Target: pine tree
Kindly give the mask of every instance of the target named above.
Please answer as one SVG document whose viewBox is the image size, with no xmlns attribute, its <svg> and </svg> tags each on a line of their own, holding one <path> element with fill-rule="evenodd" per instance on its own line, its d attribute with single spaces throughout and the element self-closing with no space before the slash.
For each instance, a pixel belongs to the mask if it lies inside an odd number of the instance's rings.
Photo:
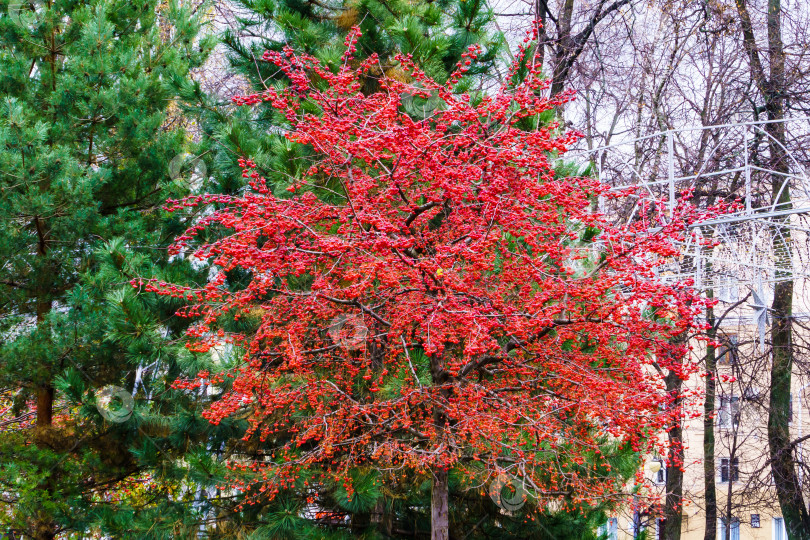
<svg viewBox="0 0 810 540">
<path fill-rule="evenodd" d="M 176 399 L 169 387 L 183 364 L 199 361 L 170 339 L 186 329 L 169 316 L 179 304 L 137 294 L 128 284 L 135 276 L 150 275 L 188 279 L 197 272 L 184 258 L 169 259 L 164 247 L 174 234 L 188 225 L 166 217 L 160 207 L 167 197 L 190 193 L 173 158 L 189 148 L 188 134 L 170 125 L 176 92 L 171 83 L 188 79 L 190 71 L 202 64 L 214 43 L 199 37 L 203 13 L 177 1 L 113 0 L 20 3 L 4 0 L 0 3 L 0 316 L 0 389 L 11 400 L 0 425 L 0 523 L 16 534 L 43 540 L 74 531 L 137 538 L 136 529 L 155 527 L 175 516 L 171 510 L 193 484 L 172 464 L 195 423 L 192 403 Z M 210 432 L 210 426 L 201 422 L 196 429 Z"/>
<path fill-rule="evenodd" d="M 296 51 L 312 54 L 335 70 L 339 65 L 346 35 L 353 25 L 358 25 L 364 33 L 358 44 L 357 62 L 375 53 L 380 57 L 379 69 L 366 80 L 364 91 L 368 93 L 375 90 L 374 77 L 384 72 L 404 78 L 393 58 L 398 53 L 411 54 L 415 62 L 435 80 L 445 82 L 469 45 L 478 44 L 483 47 L 479 62 L 456 88 L 459 92 L 483 87 L 491 76 L 503 43 L 503 37 L 492 29 L 493 15 L 486 2 L 479 0 L 444 0 L 433 2 L 414 2 L 407 0 L 329 0 L 322 2 L 303 2 L 299 0 L 237 0 L 232 4 L 238 16 L 222 37 L 230 69 L 252 88 L 262 89 L 268 86 L 284 84 L 283 75 L 260 60 L 266 50 L 281 51 L 286 45 Z M 260 111 L 229 108 L 231 95 L 217 96 L 206 95 L 188 85 L 184 100 L 200 104 L 193 112 L 205 136 L 203 142 L 220 192 L 233 193 L 245 186 L 235 159 L 247 155 L 256 162 L 261 173 L 274 183 L 280 193 L 308 167 L 306 151 L 287 144 L 282 135 L 286 120 L 268 107 Z M 429 114 L 436 103 L 430 100 L 409 103 L 410 113 L 415 116 Z"/>
<path fill-rule="evenodd" d="M 469 46 L 477 43 L 485 48 L 480 58 L 481 63 L 469 73 L 476 76 L 487 74 L 500 49 L 501 38 L 491 30 L 493 15 L 484 1 L 445 0 L 434 2 L 414 2 L 406 0 L 343 0 L 313 3 L 294 0 L 273 0 L 265 1 L 241 0 L 235 4 L 247 11 L 249 16 L 240 18 L 237 26 L 225 33 L 224 40 L 230 51 L 231 65 L 256 86 L 280 77 L 258 61 L 266 50 L 280 51 L 286 45 L 298 51 L 316 56 L 321 62 L 334 68 L 340 65 L 344 36 L 355 25 L 364 33 L 358 42 L 358 61 L 374 53 L 381 57 L 380 70 L 387 71 L 395 68 L 394 56 L 399 53 L 409 54 L 435 80 L 444 82 Z M 261 36 L 261 39 L 246 40 L 241 36 Z"/>
</svg>

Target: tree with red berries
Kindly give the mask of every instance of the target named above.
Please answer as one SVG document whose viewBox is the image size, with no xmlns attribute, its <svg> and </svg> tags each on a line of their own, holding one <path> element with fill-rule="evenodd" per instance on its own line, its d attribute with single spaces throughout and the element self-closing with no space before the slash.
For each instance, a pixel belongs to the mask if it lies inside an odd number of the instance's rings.
<svg viewBox="0 0 810 540">
<path fill-rule="evenodd" d="M 248 419 L 245 441 L 257 441 L 265 450 L 263 460 L 231 466 L 252 471 L 253 483 L 234 486 L 268 498 L 300 481 L 303 471 L 319 471 L 305 482 L 343 481 L 351 497 L 351 469 L 371 465 L 386 479 L 418 474 L 432 480 L 431 523 L 433 539 L 448 539 L 448 469 L 487 486 L 505 474 L 517 478 L 540 512 L 549 505 L 590 503 L 621 491 L 621 483 L 599 455 L 600 445 L 613 440 L 642 452 L 652 449 L 683 396 L 668 395 L 662 373 L 674 370 L 684 379 L 692 372 L 683 343 L 703 305 L 685 283 L 666 284 L 656 279 L 656 267 L 675 254 L 688 224 L 704 215 L 686 203 L 661 216 L 648 204 L 633 223 L 620 225 L 594 209 L 594 197 L 625 198 L 591 178 L 556 175 L 553 164 L 579 136 L 534 121 L 569 97 L 542 98 L 548 85 L 532 61 L 522 80 L 485 95 L 453 94 L 453 87 L 477 57 L 473 46 L 445 85 L 431 80 L 406 57 L 398 58 L 405 77 L 380 77 L 378 93 L 363 95 L 363 80 L 375 72 L 376 57 L 352 61 L 358 30 L 349 35 L 341 68 L 334 74 L 310 56 L 268 51 L 263 57 L 287 75 L 290 84 L 233 100 L 244 107 L 266 102 L 287 116 L 289 143 L 307 146 L 318 160 L 289 187 L 290 196 L 276 197 L 247 157 L 239 161 L 251 188 L 239 196 L 196 196 L 171 203 L 171 210 L 205 206 L 196 225 L 176 241 L 174 249 L 211 262 L 215 271 L 206 285 L 194 289 L 158 281 L 133 281 L 139 287 L 186 300 L 181 315 L 195 318 L 189 347 L 202 352 L 225 344 L 243 352 L 243 363 L 234 370 L 176 382 L 177 387 L 193 388 L 231 378 L 226 393 L 205 414 L 213 424 L 235 415 Z M 416 121 L 403 112 L 403 100 L 437 98 L 442 105 L 426 118 Z"/>
</svg>

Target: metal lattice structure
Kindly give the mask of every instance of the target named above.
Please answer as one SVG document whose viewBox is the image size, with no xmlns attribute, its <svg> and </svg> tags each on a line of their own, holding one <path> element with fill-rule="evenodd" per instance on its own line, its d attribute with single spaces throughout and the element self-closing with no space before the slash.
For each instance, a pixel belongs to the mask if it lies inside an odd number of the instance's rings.
<svg viewBox="0 0 810 540">
<path fill-rule="evenodd" d="M 807 168 L 810 163 L 810 154 L 804 155 L 805 149 L 810 149 L 810 117 L 780 121 L 789 135 L 788 147 L 777 143 L 767 130 L 768 121 L 746 122 L 665 131 L 619 143 L 591 149 L 574 149 L 569 153 L 592 163 L 601 181 L 618 189 L 635 187 L 639 193 L 667 202 L 665 212 L 672 209 L 684 190 L 694 190 L 695 201 L 702 206 L 721 201 L 738 201 L 741 208 L 720 218 L 696 224 L 693 229 L 695 235 L 686 242 L 679 258 L 668 262 L 661 275 L 678 279 L 692 277 L 699 289 L 711 288 L 722 297 L 732 290 L 748 285 L 760 303 L 767 302 L 769 284 L 776 281 L 810 278 L 810 179 Z M 631 221 L 639 209 L 637 204 L 631 208 L 601 208 Z M 779 170 L 770 167 L 772 143 L 781 149 Z M 787 204 L 775 203 L 786 189 L 793 199 Z M 696 240 L 701 237 L 717 242 L 716 248 L 707 248 Z"/>
</svg>

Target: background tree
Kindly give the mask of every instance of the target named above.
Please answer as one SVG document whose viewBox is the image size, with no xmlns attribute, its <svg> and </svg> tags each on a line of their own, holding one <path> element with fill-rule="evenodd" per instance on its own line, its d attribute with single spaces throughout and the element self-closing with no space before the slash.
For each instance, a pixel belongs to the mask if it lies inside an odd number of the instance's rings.
<svg viewBox="0 0 810 540">
<path fill-rule="evenodd" d="M 202 18 L 189 7 L 175 2 L 97 0 L 89 2 L 1 3 L 0 22 L 0 256 L 0 388 L 13 396 L 13 406 L 5 410 L 0 442 L 0 480 L 2 495 L 0 519 L 13 533 L 44 540 L 76 531 L 125 537 L 157 525 L 171 514 L 165 507 L 182 487 L 169 455 L 180 448 L 190 418 L 183 401 L 173 402 L 166 385 L 177 376 L 179 363 L 194 361 L 165 338 L 183 332 L 183 322 L 168 317 L 179 305 L 162 299 L 136 298 L 127 281 L 137 276 L 187 277 L 195 274 L 187 261 L 167 258 L 166 241 L 186 224 L 166 217 L 159 207 L 167 196 L 188 194 L 190 187 L 169 174 L 171 160 L 188 147 L 184 131 L 166 127 L 175 93 L 168 82 L 183 79 L 204 61 L 212 42 L 198 38 Z M 138 398 L 132 411 L 128 402 L 104 402 L 131 394 Z M 174 428 L 172 451 L 159 443 Z"/>
<path fill-rule="evenodd" d="M 695 197 L 706 202 L 741 197 L 746 175 L 709 176 L 729 163 L 741 162 L 741 147 L 752 165 L 776 171 L 774 175 L 755 171 L 751 176 L 755 206 L 773 202 L 788 208 L 788 191 L 779 194 L 784 200 L 775 200 L 774 183 L 782 172 L 800 176 L 807 160 L 808 62 L 808 12 L 803 2 L 733 1 L 722 0 L 703 2 L 628 2 L 600 22 L 567 72 L 567 83 L 579 98 L 566 106 L 566 120 L 583 129 L 586 147 L 594 148 L 638 137 L 647 137 L 629 146 L 625 160 L 600 162 L 605 177 L 617 182 L 638 182 L 635 173 L 650 181 L 667 179 L 666 136 L 651 136 L 666 130 L 675 130 L 675 175 L 694 177 Z M 806 464 L 801 463 L 796 434 L 791 434 L 785 423 L 785 388 L 805 384 L 807 342 L 795 328 L 806 328 L 804 308 L 791 310 L 791 316 L 771 318 L 772 324 L 792 324 L 790 347 L 785 344 L 787 329 L 774 327 L 766 337 L 765 347 L 777 346 L 781 352 L 790 351 L 792 362 L 783 361 L 779 378 L 757 375 L 759 383 L 770 380 L 781 385 L 773 418 L 781 418 L 781 434 L 776 439 L 782 460 L 792 453 L 793 475 L 783 463 L 781 497 L 806 498 L 808 486 L 799 482 Z M 571 20 L 577 33 L 597 11 L 594 3 L 558 1 L 539 3 L 529 0 L 521 2 L 495 3 L 498 23 L 513 43 L 536 15 L 546 12 L 549 48 L 557 45 L 563 21 Z M 746 144 L 731 129 L 684 130 L 767 118 L 788 120 L 753 134 Z M 705 538 L 715 538 L 716 510 L 710 501 L 705 509 Z M 715 488 L 707 475 L 706 485 L 689 499 L 713 501 Z M 770 484 L 756 482 L 745 488 L 766 490 L 757 497 L 773 496 L 770 506 L 780 504 Z M 794 217 L 779 223 L 782 229 L 807 228 L 806 217 Z M 720 282 L 726 270 L 728 281 L 739 280 L 739 269 L 713 269 Z M 546 52 L 546 73 L 558 72 L 556 55 Z M 784 293 L 803 271 L 800 265 L 780 288 Z M 706 456 L 713 454 L 713 429 L 706 429 Z M 758 350 L 745 362 L 762 366 Z M 666 530 L 666 539 L 680 538 L 680 530 Z M 715 426 L 714 411 L 707 411 L 706 425 Z M 706 475 L 716 473 L 715 463 L 706 463 Z M 787 300 L 783 293 L 779 312 L 786 313 Z M 711 387 L 712 378 L 706 378 L 707 404 Z M 790 234 L 780 249 L 783 254 L 790 243 Z M 792 380 L 788 382 L 786 366 L 791 363 Z M 716 294 L 723 285 L 714 284 Z"/>
<path fill-rule="evenodd" d="M 773 361 L 770 371 L 770 385 L 768 417 L 768 438 L 771 462 L 778 499 L 790 540 L 810 539 L 810 519 L 798 477 L 789 430 L 794 357 L 792 316 L 794 289 L 792 279 L 787 279 L 774 284 L 771 333 Z M 790 170 L 785 153 L 787 140 L 785 123 L 779 122 L 785 118 L 785 101 L 787 92 L 786 55 L 782 35 L 782 10 L 780 0 L 769 0 L 766 6 L 765 25 L 767 29 L 767 74 L 762 57 L 764 53 L 755 35 L 750 11 L 746 0 L 735 0 L 743 44 L 748 57 L 751 78 L 756 85 L 767 119 L 774 121 L 765 125 L 770 138 L 768 147 L 770 168 L 777 172 L 771 177 L 771 196 L 774 207 L 785 210 L 792 208 L 790 187 L 783 189 L 784 175 Z M 788 229 L 774 239 L 778 257 L 788 257 L 791 249 L 791 237 Z"/>
</svg>

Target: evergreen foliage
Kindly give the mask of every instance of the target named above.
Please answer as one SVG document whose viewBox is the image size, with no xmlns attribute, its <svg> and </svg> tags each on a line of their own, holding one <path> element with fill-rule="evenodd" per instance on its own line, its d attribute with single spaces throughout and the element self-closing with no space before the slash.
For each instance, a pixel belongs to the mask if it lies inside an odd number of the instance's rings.
<svg viewBox="0 0 810 540">
<path fill-rule="evenodd" d="M 171 317 L 179 303 L 137 294 L 128 283 L 137 275 L 206 280 L 183 258 L 169 259 L 165 247 L 170 239 L 189 224 L 167 218 L 161 207 L 167 197 L 188 194 L 190 186 L 169 174 L 170 161 L 189 147 L 189 135 L 178 127 L 173 81 L 181 81 L 204 62 L 214 42 L 199 37 L 203 13 L 177 1 L 107 0 L 20 3 L 4 0 L 0 2 L 0 262 L 0 389 L 13 403 L 3 411 L 0 445 L 0 521 L 8 531 L 43 540 L 75 532 L 138 538 L 137 528 L 157 530 L 172 517 L 171 507 L 183 488 L 182 470 L 172 464 L 187 439 L 212 428 L 195 420 L 194 411 L 168 387 L 177 375 L 196 360 L 173 340 L 185 330 L 181 322 Z"/>
</svg>

